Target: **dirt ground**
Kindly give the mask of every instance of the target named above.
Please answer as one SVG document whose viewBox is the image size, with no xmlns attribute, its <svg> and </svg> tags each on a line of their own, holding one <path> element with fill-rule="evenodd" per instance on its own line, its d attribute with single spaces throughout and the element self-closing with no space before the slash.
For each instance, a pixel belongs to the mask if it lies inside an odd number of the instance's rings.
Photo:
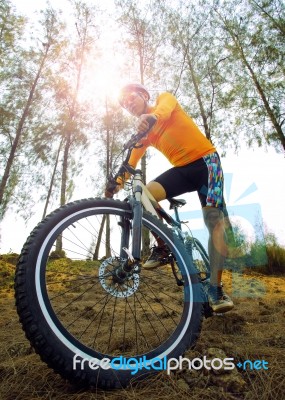
<svg viewBox="0 0 285 400">
<path fill-rule="evenodd" d="M 204 369 L 197 371 L 185 369 L 167 376 L 166 371 L 138 384 L 133 385 L 126 389 L 106 392 L 98 390 L 81 391 L 65 381 L 46 366 L 30 346 L 20 326 L 14 303 L 14 295 L 12 285 L 9 279 L 5 280 L 5 274 L 1 277 L 0 296 L 0 400 L 30 399 L 75 400 L 92 399 L 184 399 L 250 399 L 269 400 L 284 399 L 285 393 L 285 287 L 285 277 L 265 276 L 251 272 L 243 275 L 224 271 L 224 286 L 235 302 L 234 310 L 221 316 L 217 315 L 204 320 L 201 334 L 194 350 L 189 351 L 184 355 L 190 359 L 206 355 L 211 358 L 218 357 L 233 357 L 236 365 L 239 361 L 242 366 L 231 371 L 208 371 Z M 246 360 L 256 361 L 261 359 L 260 369 L 251 369 L 249 364 L 243 365 Z M 14 267 L 11 265 L 11 274 Z"/>
</svg>

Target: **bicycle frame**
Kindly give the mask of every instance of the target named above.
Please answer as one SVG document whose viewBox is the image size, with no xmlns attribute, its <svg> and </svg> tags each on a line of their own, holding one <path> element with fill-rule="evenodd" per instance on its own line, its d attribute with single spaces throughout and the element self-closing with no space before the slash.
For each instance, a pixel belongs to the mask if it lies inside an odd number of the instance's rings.
<svg viewBox="0 0 285 400">
<path fill-rule="evenodd" d="M 133 214 L 133 221 L 132 225 L 133 233 L 132 250 L 131 254 L 128 254 L 132 261 L 139 261 L 141 258 L 141 247 L 142 225 L 142 205 L 146 212 L 147 211 L 159 219 L 162 217 L 171 225 L 176 229 L 179 237 L 183 240 L 184 237 L 181 228 L 181 222 L 178 215 L 177 209 L 175 207 L 175 215 L 177 220 L 173 219 L 159 204 L 152 195 L 142 181 L 142 173 L 140 170 L 136 170 L 132 182 L 133 196 L 129 196 L 129 200 L 132 206 Z M 127 244 L 129 236 L 129 226 L 123 233 L 121 249 L 122 248 L 126 253 L 128 248 Z"/>
<path fill-rule="evenodd" d="M 133 148 L 138 148 L 137 144 L 148 132 L 154 124 L 157 120 L 151 118 L 149 121 L 150 125 L 149 130 L 146 132 L 135 135 L 124 145 L 124 150 L 128 149 L 127 157 L 116 175 L 110 179 L 113 190 L 118 184 L 116 179 L 126 172 L 133 176 L 132 183 L 132 187 L 133 195 L 128 197 L 128 200 L 132 208 L 132 227 L 130 221 L 122 217 L 120 224 L 123 228 L 121 240 L 121 248 L 120 257 L 124 259 L 127 252 L 128 260 L 123 268 L 125 272 L 130 272 L 141 259 L 142 218 L 143 209 L 159 219 L 163 218 L 169 224 L 176 229 L 179 238 L 183 240 L 184 238 L 181 228 L 181 224 L 176 207 L 174 207 L 175 211 L 176 220 L 171 217 L 158 203 L 144 184 L 142 180 L 142 170 L 132 168 L 128 163 Z M 133 230 L 133 238 L 131 252 L 129 249 L 130 228 Z"/>
<path fill-rule="evenodd" d="M 168 224 L 172 225 L 173 227 L 178 228 L 181 232 L 181 222 L 178 214 L 177 207 L 174 207 L 175 219 L 170 216 L 159 204 L 152 195 L 145 185 L 143 184 L 142 179 L 141 171 L 136 169 L 136 173 L 134 177 L 132 186 L 133 188 L 133 192 L 136 193 L 136 191 L 142 195 L 137 195 L 137 199 L 139 197 L 142 204 L 145 210 L 153 215 L 158 218 L 164 218 Z"/>
<path fill-rule="evenodd" d="M 149 212 L 158 218 L 160 217 L 157 211 L 156 210 L 160 207 L 158 203 L 147 188 L 142 181 L 142 174 L 140 170 L 136 170 L 133 180 L 132 184 L 134 196 L 136 200 L 137 201 L 141 202 L 145 210 Z"/>
</svg>

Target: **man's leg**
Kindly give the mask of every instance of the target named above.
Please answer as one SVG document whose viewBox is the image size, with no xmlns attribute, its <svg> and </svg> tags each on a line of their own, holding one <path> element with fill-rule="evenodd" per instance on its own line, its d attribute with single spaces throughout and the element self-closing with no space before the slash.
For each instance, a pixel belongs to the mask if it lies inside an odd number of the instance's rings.
<svg viewBox="0 0 285 400">
<path fill-rule="evenodd" d="M 224 214 L 220 209 L 213 207 L 203 207 L 203 214 L 204 220 L 209 232 L 208 251 L 211 271 L 209 291 L 208 291 L 209 303 L 214 312 L 221 313 L 229 311 L 233 308 L 233 301 L 223 292 L 222 283 L 222 276 L 227 250 L 225 239 L 225 235 Z"/>
<path fill-rule="evenodd" d="M 149 269 L 157 268 L 158 266 L 163 265 L 163 260 L 167 260 L 169 254 L 169 250 L 162 239 L 157 235 L 153 231 L 152 234 L 156 240 L 158 246 L 154 246 L 148 259 L 144 264 L 144 268 Z M 164 188 L 159 182 L 152 181 L 147 184 L 147 188 L 151 194 L 157 202 L 164 200 L 166 197 L 166 193 Z"/>
<path fill-rule="evenodd" d="M 205 224 L 209 232 L 208 251 L 211 269 L 211 273 L 210 282 L 212 285 L 221 286 L 222 274 L 225 261 L 225 238 L 224 217 L 223 213 L 220 209 L 213 207 L 203 207 L 203 215 Z"/>
<path fill-rule="evenodd" d="M 146 186 L 149 191 L 155 199 L 157 202 L 164 200 L 166 197 L 166 192 L 163 186 L 159 183 L 155 181 L 150 181 Z"/>
</svg>

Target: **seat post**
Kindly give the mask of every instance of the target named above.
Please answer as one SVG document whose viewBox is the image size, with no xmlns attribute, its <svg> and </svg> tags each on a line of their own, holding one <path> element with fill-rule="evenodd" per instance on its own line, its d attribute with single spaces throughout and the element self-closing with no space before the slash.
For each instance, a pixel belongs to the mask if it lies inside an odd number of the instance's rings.
<svg viewBox="0 0 285 400">
<path fill-rule="evenodd" d="M 179 217 L 178 208 L 179 207 L 175 205 L 173 208 L 174 208 L 176 222 L 177 221 L 180 225 L 181 228 L 181 221 Z"/>
</svg>

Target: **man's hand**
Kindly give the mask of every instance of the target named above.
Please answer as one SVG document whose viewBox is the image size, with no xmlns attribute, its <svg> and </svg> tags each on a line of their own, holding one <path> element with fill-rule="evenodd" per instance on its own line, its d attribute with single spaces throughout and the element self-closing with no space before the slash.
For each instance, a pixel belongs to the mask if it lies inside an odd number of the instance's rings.
<svg viewBox="0 0 285 400">
<path fill-rule="evenodd" d="M 120 185 L 112 182 L 108 182 L 105 189 L 105 197 L 108 198 L 113 198 L 113 195 L 119 191 L 120 187 Z"/>
<path fill-rule="evenodd" d="M 154 114 L 143 114 L 139 117 L 137 125 L 137 131 L 138 133 L 142 133 L 147 131 L 151 128 L 150 127 L 148 119 L 151 117 L 152 117 L 156 122 L 157 118 Z"/>
<path fill-rule="evenodd" d="M 105 193 L 105 197 L 108 198 L 113 198 L 113 196 L 114 194 L 108 191 L 107 190 L 106 188 Z"/>
</svg>

